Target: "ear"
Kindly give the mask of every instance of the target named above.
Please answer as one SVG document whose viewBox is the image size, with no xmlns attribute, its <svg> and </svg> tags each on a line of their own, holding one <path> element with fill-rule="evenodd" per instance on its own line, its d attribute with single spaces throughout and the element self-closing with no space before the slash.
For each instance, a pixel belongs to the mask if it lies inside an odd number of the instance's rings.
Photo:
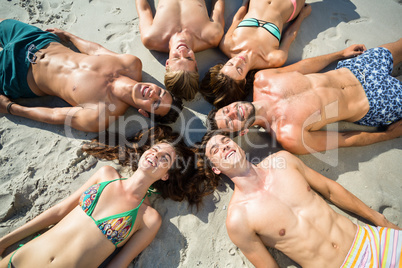
<svg viewBox="0 0 402 268">
<path fill-rule="evenodd" d="M 160 179 L 163 181 L 167 181 L 169 177 L 169 174 L 167 174 Z"/>
<path fill-rule="evenodd" d="M 221 172 L 218 168 L 214 167 L 212 167 L 212 171 L 216 174 L 219 175 Z"/>
<path fill-rule="evenodd" d="M 243 136 L 248 133 L 249 129 L 245 129 L 241 131 L 240 130 L 239 136 Z"/>
<path fill-rule="evenodd" d="M 138 112 L 144 116 L 145 117 L 149 118 L 149 114 L 144 110 L 142 109 L 138 109 Z"/>
</svg>

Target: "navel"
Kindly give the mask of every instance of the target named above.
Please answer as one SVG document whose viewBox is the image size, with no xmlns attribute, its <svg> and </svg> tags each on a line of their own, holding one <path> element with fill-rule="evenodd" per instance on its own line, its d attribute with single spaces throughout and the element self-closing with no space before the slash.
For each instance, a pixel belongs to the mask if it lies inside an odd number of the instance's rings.
<svg viewBox="0 0 402 268">
<path fill-rule="evenodd" d="M 339 247 L 336 243 L 332 242 L 332 244 L 333 248 L 338 249 Z"/>
<path fill-rule="evenodd" d="M 285 236 L 286 232 L 286 230 L 285 229 L 281 229 L 279 232 L 280 237 L 281 236 Z"/>
<path fill-rule="evenodd" d="M 73 89 L 71 90 L 75 91 L 76 90 L 76 86 L 73 86 Z"/>
</svg>

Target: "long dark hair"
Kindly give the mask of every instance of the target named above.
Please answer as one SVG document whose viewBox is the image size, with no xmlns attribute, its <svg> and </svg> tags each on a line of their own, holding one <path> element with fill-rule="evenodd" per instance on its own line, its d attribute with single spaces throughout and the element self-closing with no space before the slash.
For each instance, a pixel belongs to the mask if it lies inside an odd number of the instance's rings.
<svg viewBox="0 0 402 268">
<path fill-rule="evenodd" d="M 235 80 L 225 74 L 221 73 L 221 69 L 223 68 L 224 64 L 217 64 L 209 69 L 202 80 L 200 86 L 200 92 L 206 101 L 207 101 L 213 105 L 217 108 L 221 108 L 233 102 L 245 100 L 247 96 L 251 91 L 253 87 L 253 83 L 256 70 L 252 70 L 247 73 L 246 79 L 240 80 Z"/>
<path fill-rule="evenodd" d="M 97 138 L 83 145 L 82 150 L 87 153 L 99 159 L 114 160 L 118 160 L 120 165 L 125 166 L 130 166 L 134 172 L 138 167 L 138 162 L 142 154 L 154 145 L 160 143 L 168 143 L 173 147 L 176 153 L 176 158 L 172 166 L 168 172 L 170 178 L 166 181 L 158 180 L 152 185 L 163 198 L 169 198 L 175 201 L 180 201 L 187 200 L 190 205 L 196 205 L 197 207 L 201 204 L 203 197 L 213 192 L 217 186 L 201 173 L 196 171 L 195 149 L 187 146 L 180 135 L 172 131 L 169 126 L 158 125 L 153 127 L 141 130 L 132 137 L 120 137 L 106 135 L 102 143 Z M 117 145 L 112 143 L 117 140 Z"/>
</svg>

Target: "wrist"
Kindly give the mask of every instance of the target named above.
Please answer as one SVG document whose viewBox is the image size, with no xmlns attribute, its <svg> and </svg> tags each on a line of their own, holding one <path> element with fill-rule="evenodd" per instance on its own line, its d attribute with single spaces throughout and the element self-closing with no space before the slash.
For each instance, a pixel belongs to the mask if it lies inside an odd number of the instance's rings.
<svg viewBox="0 0 402 268">
<path fill-rule="evenodd" d="M 11 108 L 13 104 L 14 106 L 15 102 L 11 102 L 7 105 L 6 109 L 8 114 L 12 114 L 11 112 Z"/>
</svg>

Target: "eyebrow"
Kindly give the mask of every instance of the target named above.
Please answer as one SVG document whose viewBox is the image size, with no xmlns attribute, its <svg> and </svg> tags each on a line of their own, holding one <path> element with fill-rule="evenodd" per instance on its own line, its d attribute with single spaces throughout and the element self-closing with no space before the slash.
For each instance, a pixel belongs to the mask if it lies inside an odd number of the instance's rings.
<svg viewBox="0 0 402 268">
<path fill-rule="evenodd" d="M 166 90 L 163 90 L 161 97 L 160 95 L 160 100 L 157 101 L 156 108 L 153 110 L 157 110 L 159 108 L 161 101 L 161 100 L 166 93 Z"/>
<path fill-rule="evenodd" d="M 169 153 L 165 152 L 168 157 L 169 157 L 169 161 L 172 162 L 172 158 Z M 158 145 L 156 145 L 153 147 L 158 149 L 159 152 L 161 149 Z"/>
<path fill-rule="evenodd" d="M 210 147 L 209 153 L 212 154 L 212 150 L 216 148 L 217 147 L 219 147 L 219 145 L 215 143 L 211 148 Z M 228 137 L 224 136 L 220 139 L 221 144 L 222 143 L 224 143 L 224 140 Z"/>
</svg>

